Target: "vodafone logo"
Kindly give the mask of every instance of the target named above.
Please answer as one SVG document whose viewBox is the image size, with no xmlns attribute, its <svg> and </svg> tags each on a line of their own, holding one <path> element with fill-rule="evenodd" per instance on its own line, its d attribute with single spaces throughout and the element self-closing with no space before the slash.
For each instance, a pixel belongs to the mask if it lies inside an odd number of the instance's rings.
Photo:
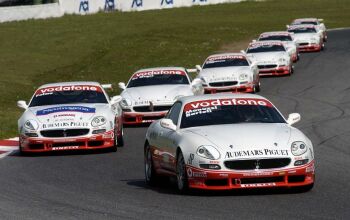
<svg viewBox="0 0 350 220">
<path fill-rule="evenodd" d="M 236 59 L 245 59 L 245 57 L 244 56 L 234 55 L 227 55 L 223 56 L 216 56 L 210 57 L 207 59 L 207 63 L 209 61 L 221 60 Z"/>
<path fill-rule="evenodd" d="M 67 91 L 91 91 L 102 92 L 102 90 L 101 88 L 97 86 L 87 85 L 71 85 L 69 86 L 62 86 L 48 87 L 40 89 L 37 90 L 36 95 L 40 95 L 54 92 Z"/>
<path fill-rule="evenodd" d="M 232 99 L 223 99 L 205 100 L 199 101 L 186 104 L 184 108 L 184 111 L 188 111 L 196 109 L 212 107 L 219 106 L 238 105 L 258 105 L 263 106 L 272 107 L 272 104 L 268 101 L 264 99 L 255 99 L 239 98 L 236 98 Z"/>
<path fill-rule="evenodd" d="M 144 78 L 153 77 L 155 75 L 185 75 L 187 74 L 183 71 L 179 70 L 154 70 L 152 71 L 138 72 L 133 75 L 132 79 Z"/>
</svg>

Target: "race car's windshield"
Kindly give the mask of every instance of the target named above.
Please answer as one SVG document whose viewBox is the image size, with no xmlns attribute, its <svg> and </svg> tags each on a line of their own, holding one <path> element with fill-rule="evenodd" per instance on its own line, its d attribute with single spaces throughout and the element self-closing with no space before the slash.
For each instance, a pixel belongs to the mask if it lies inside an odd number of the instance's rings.
<svg viewBox="0 0 350 220">
<path fill-rule="evenodd" d="M 127 88 L 137 87 L 144 86 L 165 85 L 184 84 L 190 84 L 186 74 L 182 71 L 178 73 L 180 74 L 176 74 L 160 73 L 160 74 L 152 72 L 150 74 L 149 72 L 139 73 L 134 74 L 132 78 L 130 80 L 127 86 Z"/>
<path fill-rule="evenodd" d="M 265 45 L 258 45 L 252 46 L 248 48 L 247 53 L 252 53 L 269 52 L 275 52 L 286 51 L 283 45 L 273 44 L 267 44 Z"/>
<path fill-rule="evenodd" d="M 237 66 L 249 66 L 249 65 L 248 61 L 244 58 L 234 59 L 224 59 L 226 58 L 220 59 L 220 58 L 218 59 L 208 59 L 203 66 L 203 69 L 212 68 L 224 67 Z"/>
<path fill-rule="evenodd" d="M 299 28 L 295 29 L 291 29 L 287 31 L 290 32 L 297 34 L 300 33 L 316 33 L 316 29 L 314 28 Z"/>
<path fill-rule="evenodd" d="M 213 100 L 205 100 L 186 104 L 182 115 L 181 128 L 204 126 L 211 125 L 229 124 L 248 123 L 286 123 L 285 121 L 278 111 L 273 107 L 271 103 L 263 99 L 215 99 Z"/>
<path fill-rule="evenodd" d="M 95 86 L 85 87 L 85 90 L 80 89 L 84 87 L 74 86 L 76 87 L 68 86 L 62 87 L 55 87 L 45 88 L 37 90 L 29 106 L 30 107 L 49 105 L 71 104 L 82 103 L 108 103 L 107 99 L 101 88 Z M 77 87 L 79 90 L 76 90 Z"/>
<path fill-rule="evenodd" d="M 318 25 L 318 22 L 314 21 L 304 21 L 300 22 L 294 23 L 296 25 L 301 24 L 305 25 L 303 24 L 307 25 L 309 24 L 310 25 Z"/>
<path fill-rule="evenodd" d="M 277 40 L 282 41 L 292 41 L 292 37 L 287 35 L 272 35 L 270 36 L 264 36 L 259 38 L 259 41 Z"/>
</svg>

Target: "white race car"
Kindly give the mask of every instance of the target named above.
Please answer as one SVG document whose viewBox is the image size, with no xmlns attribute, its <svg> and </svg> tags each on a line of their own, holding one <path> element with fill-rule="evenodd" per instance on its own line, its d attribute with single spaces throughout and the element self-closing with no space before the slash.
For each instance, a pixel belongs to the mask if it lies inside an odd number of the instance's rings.
<svg viewBox="0 0 350 220">
<path fill-rule="evenodd" d="M 265 32 L 260 35 L 257 41 L 266 41 L 277 40 L 282 41 L 285 47 L 289 54 L 292 58 L 293 62 L 297 62 L 295 61 L 299 60 L 299 53 L 297 45 L 294 40 L 293 38 L 293 34 L 289 32 L 285 31 L 276 31 L 274 32 Z"/>
<path fill-rule="evenodd" d="M 293 25 L 291 26 L 287 26 L 287 31 L 293 33 L 294 33 L 294 38 L 300 52 L 308 52 L 319 51 L 323 50 L 325 46 L 322 34 L 322 32 L 317 26 L 313 25 Z"/>
<path fill-rule="evenodd" d="M 241 51 L 246 53 L 248 58 L 255 62 L 259 70 L 259 76 L 272 75 L 291 75 L 293 72 L 293 62 L 291 57 L 285 47 L 282 41 L 258 41 L 250 43 L 246 51 Z"/>
<path fill-rule="evenodd" d="M 225 53 L 223 54 L 217 54 L 209 56 L 201 67 L 198 65 L 196 66 L 199 71 L 197 78 L 201 79 L 204 87 L 205 93 L 230 92 L 243 92 L 254 93 L 260 91 L 260 80 L 258 70 L 256 66 L 247 58 L 245 54 L 239 53 Z"/>
<path fill-rule="evenodd" d="M 318 29 L 322 31 L 323 41 L 326 42 L 327 40 L 327 30 L 325 24 L 323 23 L 323 19 L 311 18 L 298 18 L 300 19 L 296 19 L 290 24 L 293 25 L 306 25 L 304 24 L 314 25 L 318 27 Z"/>
<path fill-rule="evenodd" d="M 123 90 L 121 94 L 122 97 L 121 106 L 123 110 L 123 123 L 129 125 L 135 125 L 145 123 L 150 123 L 155 120 L 163 117 L 178 98 L 184 96 L 190 96 L 196 94 L 203 94 L 203 88 L 200 80 L 196 79 L 192 83 L 188 75 L 187 70 L 181 67 L 160 67 L 156 68 L 142 69 L 134 73 L 126 86 L 123 82 L 119 83 L 119 87 Z"/>
<path fill-rule="evenodd" d="M 178 189 L 183 192 L 190 188 L 217 190 L 245 188 L 282 187 L 302 187 L 302 190 L 308 190 L 313 187 L 315 174 L 313 144 L 300 130 L 290 126 L 300 120 L 299 113 L 291 113 L 287 121 L 270 101 L 261 96 L 250 94 L 230 94 L 226 93 L 179 98 L 172 107 L 166 117 L 151 124 L 147 131 L 144 149 L 145 179 L 148 184 L 155 184 L 160 175 L 171 176 L 176 176 Z"/>
<path fill-rule="evenodd" d="M 116 151 L 118 146 L 123 146 L 123 130 L 121 116 L 121 109 L 119 105 L 121 98 L 120 96 L 115 96 L 110 99 L 104 89 L 112 87 L 109 85 L 101 85 L 95 82 L 63 82 L 43 85 L 37 89 L 28 104 L 24 101 L 18 101 L 17 105 L 26 110 L 18 121 L 18 126 L 20 146 L 20 152 L 24 153 L 31 152 L 39 152 L 69 150 L 80 150 L 110 148 Z"/>
</svg>

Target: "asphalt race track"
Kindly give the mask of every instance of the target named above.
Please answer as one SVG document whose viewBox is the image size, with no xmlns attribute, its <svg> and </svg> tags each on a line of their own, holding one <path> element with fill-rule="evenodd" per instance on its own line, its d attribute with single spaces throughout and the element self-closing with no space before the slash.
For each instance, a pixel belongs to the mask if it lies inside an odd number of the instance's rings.
<svg viewBox="0 0 350 220">
<path fill-rule="evenodd" d="M 303 120 L 296 125 L 313 141 L 316 157 L 316 186 L 309 192 L 301 193 L 285 190 L 267 190 L 216 192 L 195 192 L 190 195 L 178 195 L 173 182 L 167 180 L 158 187 L 150 188 L 145 185 L 143 169 L 143 145 L 146 128 L 126 128 L 125 146 L 116 153 L 100 152 L 96 154 L 86 153 L 46 155 L 31 157 L 20 157 L 16 152 L 0 160 L 0 219 L 154 219 L 234 219 L 257 218 L 272 219 L 350 219 L 350 53 L 350 29 L 329 32 L 329 38 L 324 52 L 302 54 L 301 59 L 296 65 L 295 74 L 290 77 L 266 78 L 262 80 L 262 95 L 268 97 L 286 115 L 293 112 L 299 112 Z"/>
</svg>

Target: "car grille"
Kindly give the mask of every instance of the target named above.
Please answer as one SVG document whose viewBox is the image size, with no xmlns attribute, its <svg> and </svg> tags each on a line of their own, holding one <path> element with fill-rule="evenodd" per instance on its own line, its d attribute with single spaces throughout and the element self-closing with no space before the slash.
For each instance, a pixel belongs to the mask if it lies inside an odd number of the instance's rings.
<svg viewBox="0 0 350 220">
<path fill-rule="evenodd" d="M 258 68 L 261 69 L 266 69 L 275 68 L 278 66 L 274 64 L 269 64 L 271 65 L 258 65 Z"/>
<path fill-rule="evenodd" d="M 168 111 L 171 107 L 171 105 L 159 105 L 155 106 L 139 106 L 133 107 L 134 111 L 137 112 L 153 112 L 164 111 Z"/>
<path fill-rule="evenodd" d="M 40 132 L 43 137 L 69 137 L 80 136 L 85 135 L 89 133 L 89 129 L 56 129 L 54 130 L 44 130 Z"/>
<path fill-rule="evenodd" d="M 290 164 L 291 160 L 290 158 L 274 158 L 270 159 L 263 159 L 243 160 L 232 160 L 223 162 L 228 169 L 239 170 L 249 170 L 262 169 L 266 169 L 279 168 L 287 166 Z"/>
<path fill-rule="evenodd" d="M 219 87 L 230 86 L 237 85 L 238 83 L 238 81 L 227 81 L 223 82 L 215 82 L 209 83 L 210 86 L 215 87 Z"/>
<path fill-rule="evenodd" d="M 299 43 L 300 46 L 304 46 L 309 45 L 309 43 Z"/>
</svg>

